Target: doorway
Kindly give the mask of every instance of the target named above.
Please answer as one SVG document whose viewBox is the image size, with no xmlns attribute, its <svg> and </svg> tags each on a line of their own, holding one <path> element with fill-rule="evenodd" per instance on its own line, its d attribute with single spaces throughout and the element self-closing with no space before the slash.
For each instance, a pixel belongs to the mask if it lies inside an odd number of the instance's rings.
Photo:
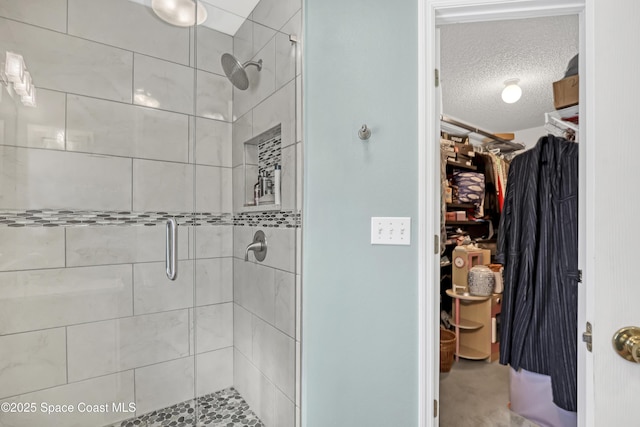
<svg viewBox="0 0 640 427">
<path fill-rule="evenodd" d="M 570 60 L 579 52 L 578 15 L 555 16 L 440 25 L 440 87 L 442 95 L 441 151 L 447 159 L 442 178 L 442 188 L 447 190 L 445 214 L 440 276 L 440 324 L 458 337 L 457 358 L 450 369 L 440 369 L 440 422 L 445 426 L 504 424 L 531 425 L 529 421 L 546 421 L 553 424 L 565 419 L 568 424 L 576 415 L 555 410 L 550 401 L 550 390 L 539 391 L 538 398 L 526 402 L 519 398 L 514 385 L 514 398 L 510 400 L 510 368 L 499 363 L 499 326 L 501 317 L 502 291 L 497 289 L 492 296 L 483 301 L 451 297 L 449 290 L 457 291 L 465 284 L 467 273 L 481 268 L 458 264 L 469 257 L 473 263 L 489 265 L 499 272 L 499 265 L 495 264 L 502 206 L 500 199 L 506 185 L 506 169 L 522 145 L 525 150 L 534 147 L 540 138 L 550 133 L 564 137 L 564 131 L 551 126 L 554 122 L 548 117 L 576 115 L 577 107 L 555 111 L 553 99 L 553 83 L 563 78 Z M 523 96 L 517 102 L 507 103 L 501 97 L 505 81 L 517 80 Z M 485 189 L 478 194 L 464 192 L 463 176 L 479 180 Z M 467 129 L 465 125 L 488 134 L 500 133 L 500 137 L 514 142 L 491 141 L 487 136 Z M 446 349 L 440 363 L 448 364 L 447 355 Z M 542 406 L 532 410 L 530 401 Z M 481 198 L 473 202 L 471 196 Z"/>
<path fill-rule="evenodd" d="M 439 298 L 440 259 L 439 252 L 429 245 L 436 235 L 435 247 L 439 248 L 438 236 L 440 223 L 439 198 L 430 197 L 426 194 L 440 194 L 439 163 L 438 151 L 440 106 L 439 101 L 439 91 L 433 83 L 434 71 L 437 67 L 439 45 L 435 41 L 436 25 L 449 23 L 476 22 L 574 14 L 579 14 L 580 26 L 580 49 L 583 54 L 585 49 L 583 3 L 555 2 L 552 8 L 546 1 L 513 2 L 478 1 L 474 4 L 454 0 L 450 1 L 428 1 L 420 3 L 420 64 L 421 68 L 420 95 L 420 132 L 421 139 L 420 150 L 420 208 L 421 260 L 426 260 L 420 265 L 421 295 L 421 356 L 420 361 L 423 375 L 420 385 L 422 407 L 420 414 L 420 426 L 438 425 L 438 404 L 440 389 L 437 381 L 439 356 L 438 327 L 440 321 Z M 579 424 L 584 424 L 586 395 L 585 391 L 591 388 L 590 384 L 585 384 L 585 350 L 579 346 L 578 360 L 579 384 L 578 390 Z M 584 324 L 586 301 L 585 290 L 580 288 L 578 325 Z M 584 265 L 584 224 L 582 220 L 579 231 L 580 239 L 580 266 Z M 580 144 L 581 193 L 584 188 L 584 154 L 584 144 Z M 581 198 L 580 219 L 584 218 L 584 198 Z M 581 88 L 580 98 L 585 100 L 585 89 L 584 84 Z M 579 106 L 583 118 L 586 101 Z M 584 69 L 584 53 L 581 57 L 581 69 Z M 433 413 L 427 402 L 434 402 Z M 582 142 L 589 136 L 582 132 Z"/>
</svg>

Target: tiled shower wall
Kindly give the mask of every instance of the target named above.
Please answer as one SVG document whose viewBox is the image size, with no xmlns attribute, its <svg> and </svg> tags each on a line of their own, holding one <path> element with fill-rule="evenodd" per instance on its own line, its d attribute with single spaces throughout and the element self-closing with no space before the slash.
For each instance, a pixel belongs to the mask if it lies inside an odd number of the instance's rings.
<svg viewBox="0 0 640 427">
<path fill-rule="evenodd" d="M 233 50 L 232 37 L 201 27 L 195 32 L 163 24 L 144 6 L 125 0 L 0 1 L 0 55 L 9 50 L 22 54 L 38 91 L 38 108 L 32 109 L 20 106 L 3 91 L 0 103 L 0 210 L 77 209 L 81 210 L 193 212 L 232 213 L 231 101 L 233 92 L 218 63 L 221 53 Z M 231 225 L 180 227 L 178 280 L 170 283 L 164 276 L 164 226 L 21 227 L 0 226 L 0 401 L 22 402 L 75 403 L 136 402 L 137 415 L 233 385 L 233 230 Z M 38 412 L 31 414 L 0 413 L 0 425 L 21 426 L 50 425 L 103 425 L 136 415 L 132 413 L 77 413 L 52 416 Z"/>
<path fill-rule="evenodd" d="M 233 88 L 233 198 L 235 218 L 234 237 L 234 376 L 235 386 L 267 427 L 293 427 L 299 420 L 299 371 L 300 339 L 299 304 L 301 287 L 299 257 L 301 231 L 299 221 L 301 202 L 302 139 L 300 127 L 301 45 L 290 40 L 290 36 L 301 39 L 301 0 L 262 0 L 235 36 L 233 42 L 234 55 L 242 62 L 263 59 L 263 69 L 259 73 L 253 66 L 248 69 L 250 88 L 244 92 Z M 245 178 L 243 165 L 244 143 L 279 124 L 282 132 L 282 205 L 276 211 L 259 214 L 238 214 L 255 208 L 244 208 L 245 191 L 252 191 L 258 176 Z M 245 249 L 258 229 L 265 231 L 268 249 L 264 262 L 256 262 L 253 254 L 249 254 L 249 262 L 244 261 Z M 275 220 L 261 220 L 270 215 L 277 216 Z M 286 215 L 287 220 L 276 220 Z"/>
</svg>

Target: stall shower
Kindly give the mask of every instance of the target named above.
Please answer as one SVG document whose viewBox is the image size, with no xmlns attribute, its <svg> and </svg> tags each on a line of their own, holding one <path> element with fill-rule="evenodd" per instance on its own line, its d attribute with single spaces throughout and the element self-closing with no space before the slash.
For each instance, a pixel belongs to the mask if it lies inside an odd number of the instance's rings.
<svg viewBox="0 0 640 427">
<path fill-rule="evenodd" d="M 217 0 L 173 2 L 189 6 L 194 15 L 179 24 L 155 13 L 162 0 L 33 0 L 29 2 L 3 2 L 0 15 L 0 263 L 0 426 L 80 426 L 241 425 L 289 427 L 299 425 L 300 279 L 301 192 L 300 44 L 293 41 L 301 28 L 301 0 L 269 0 L 238 2 L 230 12 Z M 259 173 L 266 176 L 278 169 L 281 203 L 253 203 L 253 189 Z M 257 232 L 262 232 L 269 249 L 263 260 L 245 252 Z M 224 73 L 225 53 L 238 63 L 229 80 Z M 167 233 L 166 222 L 175 223 L 175 233 Z"/>
</svg>

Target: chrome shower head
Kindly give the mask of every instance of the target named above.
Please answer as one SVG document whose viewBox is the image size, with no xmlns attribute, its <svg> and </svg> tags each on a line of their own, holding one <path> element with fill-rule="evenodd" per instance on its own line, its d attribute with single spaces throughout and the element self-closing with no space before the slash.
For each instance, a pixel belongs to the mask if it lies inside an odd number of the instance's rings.
<svg viewBox="0 0 640 427">
<path fill-rule="evenodd" d="M 257 67 L 259 72 L 262 67 L 262 58 L 258 61 L 248 61 L 242 64 L 232 55 L 228 53 L 222 54 L 221 63 L 227 77 L 235 87 L 241 90 L 246 90 L 249 86 L 249 80 L 246 71 L 246 67 L 252 65 Z"/>
</svg>

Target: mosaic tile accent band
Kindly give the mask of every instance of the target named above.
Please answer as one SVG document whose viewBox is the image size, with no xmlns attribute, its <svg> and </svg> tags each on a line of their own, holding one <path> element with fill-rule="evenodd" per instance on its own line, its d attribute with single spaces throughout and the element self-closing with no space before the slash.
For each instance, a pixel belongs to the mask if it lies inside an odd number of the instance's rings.
<svg viewBox="0 0 640 427">
<path fill-rule="evenodd" d="M 162 225 L 170 218 L 175 218 L 179 225 L 192 226 L 217 225 L 233 225 L 232 214 L 197 213 L 183 212 L 141 212 L 119 211 L 94 211 L 50 209 L 14 211 L 0 211 L 0 226 L 17 227 L 102 226 L 149 226 Z"/>
<path fill-rule="evenodd" d="M 107 426 L 108 427 L 156 427 L 165 426 L 188 427 L 204 426 L 219 427 L 242 427 L 246 426 L 257 427 L 264 427 L 264 425 L 237 391 L 232 387 L 199 398 L 195 400 L 190 400 L 131 419 Z"/>
<path fill-rule="evenodd" d="M 14 210 L 0 211 L 0 227 L 57 227 L 100 226 L 149 226 L 164 225 L 168 219 L 175 218 L 180 226 L 207 226 L 224 225 L 296 228 L 301 226 L 301 213 L 292 211 L 246 213 L 233 215 L 228 213 L 221 214 L 205 213 L 173 212 L 140 212 L 118 211 L 93 211 L 48 209 L 22 211 Z"/>
<path fill-rule="evenodd" d="M 280 134 L 275 137 L 260 143 L 258 146 L 258 158 L 259 174 L 263 171 L 267 171 L 269 177 L 273 177 L 273 171 L 276 164 L 282 164 L 281 155 L 281 142 L 282 138 Z"/>
<path fill-rule="evenodd" d="M 292 211 L 282 211 L 278 212 L 266 212 L 244 213 L 234 215 L 233 224 L 235 226 L 264 227 L 297 228 L 301 226 L 301 213 Z"/>
</svg>

